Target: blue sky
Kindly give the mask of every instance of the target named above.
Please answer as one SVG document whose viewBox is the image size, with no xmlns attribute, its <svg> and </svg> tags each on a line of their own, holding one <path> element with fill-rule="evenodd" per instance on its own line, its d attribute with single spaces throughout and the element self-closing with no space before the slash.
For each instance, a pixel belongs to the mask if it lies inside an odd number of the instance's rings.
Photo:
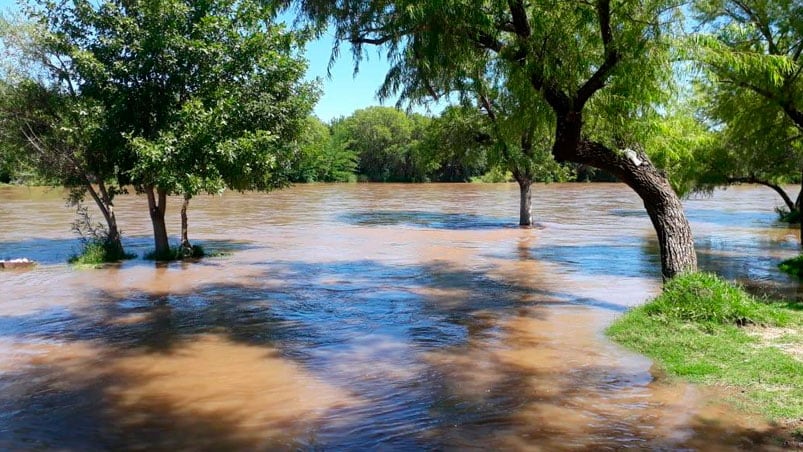
<svg viewBox="0 0 803 452">
<path fill-rule="evenodd" d="M 324 35 L 322 38 L 310 44 L 306 51 L 306 57 L 309 61 L 307 78 L 311 80 L 318 78 L 321 82 L 322 95 L 314 111 L 315 115 L 326 122 L 337 117 L 350 115 L 354 110 L 380 104 L 375 95 L 382 83 L 389 65 L 381 54 L 371 49 L 368 54 L 369 58 L 361 63 L 359 72 L 355 77 L 353 73 L 354 65 L 350 49 L 346 44 L 341 49 L 340 56 L 331 69 L 331 76 L 327 76 L 327 67 L 329 63 L 333 41 L 332 35 Z M 13 12 L 18 10 L 16 0 L 0 0 L 0 10 Z M 384 105 L 394 106 L 396 98 L 387 100 Z M 415 110 L 419 112 L 427 113 L 419 108 Z"/>
<path fill-rule="evenodd" d="M 339 57 L 327 76 L 327 69 L 330 59 L 333 42 L 332 35 L 325 35 L 318 40 L 307 46 L 306 55 L 309 64 L 307 74 L 308 79 L 318 78 L 322 83 L 322 95 L 315 109 L 315 113 L 320 119 L 327 121 L 340 116 L 347 116 L 357 109 L 380 104 L 375 95 L 382 83 L 389 66 L 385 58 L 379 52 L 369 51 L 369 58 L 361 62 L 358 74 L 354 75 L 354 62 L 348 45 L 341 46 Z M 397 99 L 390 99 L 384 103 L 393 106 Z"/>
</svg>

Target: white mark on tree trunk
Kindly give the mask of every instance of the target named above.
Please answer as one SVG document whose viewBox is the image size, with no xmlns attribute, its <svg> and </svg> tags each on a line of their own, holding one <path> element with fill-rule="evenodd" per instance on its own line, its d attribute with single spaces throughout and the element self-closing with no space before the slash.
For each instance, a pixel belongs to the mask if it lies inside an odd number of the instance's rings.
<svg viewBox="0 0 803 452">
<path fill-rule="evenodd" d="M 640 166 L 643 162 L 639 157 L 636 151 L 633 150 L 629 148 L 627 148 L 623 150 L 623 151 L 626 157 L 636 166 Z"/>
</svg>

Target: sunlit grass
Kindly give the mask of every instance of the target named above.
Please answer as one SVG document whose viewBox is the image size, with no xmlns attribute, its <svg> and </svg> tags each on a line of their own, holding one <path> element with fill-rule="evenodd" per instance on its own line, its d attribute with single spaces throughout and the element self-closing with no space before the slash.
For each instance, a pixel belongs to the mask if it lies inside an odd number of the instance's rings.
<svg viewBox="0 0 803 452">
<path fill-rule="evenodd" d="M 771 420 L 783 423 L 798 421 L 803 417 L 803 362 L 785 349 L 803 347 L 803 313 L 797 303 L 768 302 L 757 300 L 739 288 L 713 275 L 698 273 L 681 276 L 669 282 L 662 294 L 645 305 L 631 310 L 616 321 L 606 332 L 611 338 L 622 345 L 651 357 L 669 373 L 697 383 L 730 387 L 736 406 L 748 411 L 762 413 Z M 764 329 L 783 327 L 787 333 L 774 341 L 763 341 L 760 332 Z"/>
<path fill-rule="evenodd" d="M 95 241 L 91 240 L 84 243 L 82 249 L 79 253 L 72 256 L 68 259 L 68 263 L 79 266 L 96 267 L 102 266 L 103 264 L 117 262 L 136 257 L 136 255 L 123 252 L 122 250 L 113 244 L 100 241 Z"/>
</svg>

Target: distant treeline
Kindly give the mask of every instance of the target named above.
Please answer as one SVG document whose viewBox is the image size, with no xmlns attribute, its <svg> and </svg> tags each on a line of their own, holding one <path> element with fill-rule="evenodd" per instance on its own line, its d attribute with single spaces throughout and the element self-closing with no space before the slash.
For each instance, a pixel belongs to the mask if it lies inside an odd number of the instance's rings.
<svg viewBox="0 0 803 452">
<path fill-rule="evenodd" d="M 513 181 L 513 176 L 506 168 L 506 163 L 499 154 L 498 145 L 487 130 L 488 124 L 477 109 L 450 106 L 440 116 L 430 117 L 415 113 L 408 114 L 395 108 L 376 106 L 355 111 L 351 116 L 334 119 L 329 125 L 314 117 L 309 118 L 304 140 L 299 147 L 299 157 L 293 168 L 292 177 L 293 182 L 352 182 L 356 181 L 387 182 L 504 182 Z M 612 176 L 589 167 L 575 165 L 558 171 L 548 169 L 537 175 L 535 180 L 542 182 L 565 181 L 615 181 Z"/>
<path fill-rule="evenodd" d="M 377 106 L 355 111 L 352 115 L 335 119 L 328 124 L 315 117 L 308 118 L 305 132 L 299 144 L 296 157 L 292 163 L 291 180 L 296 183 L 319 182 L 503 182 L 512 181 L 513 177 L 500 159 L 494 142 L 485 130 L 486 124 L 478 111 L 460 107 L 450 107 L 439 116 L 431 117 L 415 113 L 409 114 L 394 108 Z M 0 183 L 48 184 L 48 180 L 15 152 L 0 153 Z M 541 182 L 564 181 L 615 181 L 612 176 L 590 167 L 573 165 L 563 171 L 545 171 L 535 179 Z"/>
</svg>

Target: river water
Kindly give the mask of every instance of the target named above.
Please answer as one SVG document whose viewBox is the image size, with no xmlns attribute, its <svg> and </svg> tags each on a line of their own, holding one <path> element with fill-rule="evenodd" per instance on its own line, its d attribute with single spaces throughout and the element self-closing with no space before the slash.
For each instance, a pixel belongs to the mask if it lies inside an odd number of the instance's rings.
<svg viewBox="0 0 803 452">
<path fill-rule="evenodd" d="M 28 257 L 41 262 L 33 271 L 0 271 L 0 448 L 77 450 L 442 449 L 491 449 L 572 450 L 633 448 L 706 450 L 756 447 L 768 438 L 761 420 L 737 416 L 712 393 L 663 379 L 649 360 L 608 342 L 602 331 L 617 315 L 660 291 L 660 269 L 653 229 L 636 195 L 619 184 L 556 184 L 536 187 L 534 209 L 539 228 L 517 228 L 518 192 L 516 185 L 442 184 L 410 185 L 300 185 L 271 194 L 237 194 L 193 199 L 190 209 L 190 237 L 210 251 L 228 254 L 192 263 L 157 264 L 139 258 L 103 269 L 76 269 L 63 264 L 78 244 L 68 227 L 74 216 L 57 189 L 0 187 L 0 258 Z M 767 189 L 739 187 L 684 202 L 695 233 L 701 267 L 740 281 L 753 290 L 800 298 L 800 286 L 776 270 L 777 261 L 798 254 L 798 232 L 775 223 L 776 196 Z M 127 249 L 141 255 L 152 246 L 145 199 L 133 195 L 119 198 L 117 208 Z M 179 200 L 171 198 L 168 213 L 172 233 L 177 233 Z"/>
</svg>

